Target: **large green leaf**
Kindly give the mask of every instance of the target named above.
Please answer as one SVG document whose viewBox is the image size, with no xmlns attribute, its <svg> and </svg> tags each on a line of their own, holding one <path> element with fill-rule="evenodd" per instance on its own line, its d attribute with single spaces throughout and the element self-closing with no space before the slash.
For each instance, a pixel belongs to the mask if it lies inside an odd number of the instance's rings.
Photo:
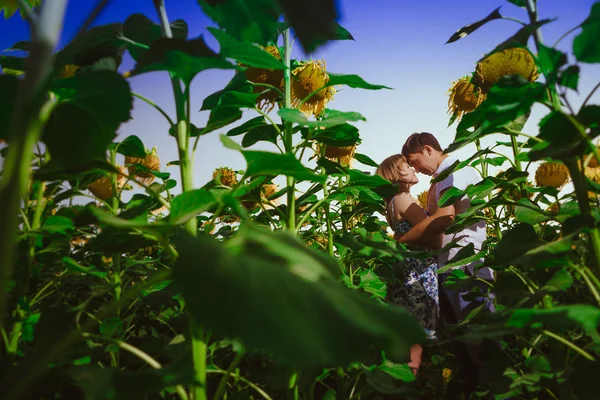
<svg viewBox="0 0 600 400">
<path fill-rule="evenodd" d="M 346 123 L 341 125 L 336 126 L 322 130 L 317 130 L 312 138 L 318 142 L 328 145 L 340 147 L 343 146 L 351 146 L 355 144 L 359 141 L 359 130 L 354 126 Z"/>
<path fill-rule="evenodd" d="M 333 110 L 326 110 L 322 120 L 316 121 L 309 121 L 307 117 L 299 110 L 291 108 L 283 108 L 278 111 L 279 116 L 285 121 L 294 122 L 302 126 L 328 128 L 344 124 L 347 122 L 366 121 L 366 118 L 357 112 L 345 112 Z"/>
<path fill-rule="evenodd" d="M 133 105 L 133 101 L 128 83 L 118 72 L 106 71 L 92 71 L 83 74 L 79 74 L 71 78 L 63 80 L 53 88 L 63 102 L 71 103 L 86 110 L 95 117 L 98 123 L 106 133 L 114 135 L 120 124 L 129 120 Z"/>
<path fill-rule="evenodd" d="M 115 23 L 92 28 L 80 35 L 74 40 L 57 53 L 56 58 L 55 65 L 57 72 L 61 70 L 63 66 L 68 64 L 80 66 L 80 67 L 94 64 L 100 60 L 110 58 L 114 60 L 116 66 L 120 65 L 125 46 L 120 37 L 122 33 L 122 25 L 119 23 Z"/>
<path fill-rule="evenodd" d="M 97 119 L 89 112 L 72 103 L 64 103 L 58 105 L 53 111 L 45 127 L 42 138 L 51 156 L 51 164 L 58 166 L 72 167 L 89 165 L 96 160 L 105 159 L 107 149 L 115 137 L 114 130 L 111 134 L 100 127 Z"/>
<path fill-rule="evenodd" d="M 277 69 L 282 70 L 286 66 L 279 60 L 266 51 L 249 42 L 241 41 L 234 38 L 225 31 L 210 27 L 208 29 L 218 41 L 220 45 L 220 55 L 225 58 L 231 58 L 242 64 L 253 67 L 271 69 Z"/>
<path fill-rule="evenodd" d="M 139 137 L 134 135 L 130 135 L 118 144 L 117 148 L 117 152 L 123 155 L 132 157 L 143 158 L 146 156 L 145 146 Z"/>
<path fill-rule="evenodd" d="M 258 176 L 271 175 L 276 176 L 281 174 L 294 177 L 300 180 L 304 180 L 316 182 L 323 182 L 327 177 L 320 175 L 316 175 L 310 170 L 303 166 L 301 162 L 295 158 L 293 154 L 281 154 L 259 151 L 243 151 L 242 153 L 247 163 L 246 176 Z"/>
<path fill-rule="evenodd" d="M 266 141 L 272 143 L 276 143 L 280 132 L 284 129 L 282 128 L 278 131 L 274 125 L 268 124 L 264 125 L 255 127 L 249 130 L 244 136 L 242 142 L 242 147 L 246 148 L 251 146 L 260 141 Z"/>
<path fill-rule="evenodd" d="M 545 75 L 549 77 L 549 82 L 555 82 L 558 76 L 559 69 L 567 63 L 567 55 L 564 53 L 551 47 L 545 46 L 541 42 L 538 55 L 538 63 Z"/>
<path fill-rule="evenodd" d="M 169 222 L 174 225 L 182 224 L 189 220 L 189 219 L 209 210 L 216 204 L 216 199 L 213 193 L 205 189 L 197 189 L 191 191 L 185 192 L 177 196 L 172 200 L 169 218 Z"/>
<path fill-rule="evenodd" d="M 243 134 L 250 131 L 251 129 L 259 127 L 264 127 L 268 125 L 265 120 L 264 116 L 260 116 L 249 120 L 243 123 L 239 126 L 228 131 L 226 136 L 235 136 Z"/>
<path fill-rule="evenodd" d="M 279 17 L 281 13 L 281 9 L 276 1 L 270 0 L 197 0 L 206 15 L 214 21 L 230 35 L 237 40 L 266 45 L 270 41 L 274 41 L 276 37 Z"/>
<path fill-rule="evenodd" d="M 145 53 L 154 40 L 158 39 L 163 36 L 161 26 L 155 23 L 143 14 L 133 14 L 127 18 L 123 25 L 123 34 L 125 38 L 132 40 L 137 44 L 126 42 L 128 50 L 133 58 L 136 62 Z M 182 20 L 177 20 L 170 24 L 173 37 L 177 39 L 187 39 L 188 31 L 188 27 L 186 22 Z"/>
<path fill-rule="evenodd" d="M 503 18 L 499 11 L 501 7 L 497 7 L 494 11 L 484 18 L 474 23 L 469 24 L 461 28 L 454 33 L 448 40 L 446 44 L 452 43 L 467 36 L 487 23 L 493 20 Z"/>
<path fill-rule="evenodd" d="M 306 53 L 312 53 L 319 46 L 330 40 L 339 38 L 339 25 L 334 22 L 337 18 L 336 2 L 333 0 L 305 0 L 301 1 L 291 0 L 277 0 L 284 12 L 286 18 L 290 23 L 293 29 Z"/>
<path fill-rule="evenodd" d="M 186 85 L 189 85 L 193 79 L 199 72 L 210 69 L 236 69 L 236 66 L 223 59 L 207 46 L 203 38 L 201 37 L 191 40 L 186 40 L 171 38 L 160 38 L 155 40 L 151 45 L 148 51 L 143 54 L 138 61 L 132 74 L 139 74 L 154 71 L 168 71 L 180 77 Z"/>
<path fill-rule="evenodd" d="M 351 74 L 349 75 L 330 73 L 328 73 L 330 79 L 325 86 L 345 85 L 354 88 L 358 88 L 372 90 L 389 89 L 393 89 L 387 86 L 371 84 L 365 81 L 360 76 Z"/>
<path fill-rule="evenodd" d="M 513 312 L 505 326 L 522 328 L 530 326 L 533 324 L 540 323 L 547 327 L 557 329 L 565 329 L 569 327 L 577 326 L 583 329 L 596 343 L 600 343 L 600 335 L 597 330 L 600 322 L 600 309 L 590 305 L 581 304 L 577 305 L 561 306 L 550 309 L 518 309 Z"/>
<path fill-rule="evenodd" d="M 374 347 L 399 360 L 406 355 L 409 346 L 424 339 L 422 329 L 408 313 L 400 308 L 380 305 L 342 286 L 336 278 L 338 267 L 333 259 L 309 249 L 287 233 L 274 234 L 266 230 L 246 227 L 225 244 L 205 237 L 192 238 L 187 235 L 176 245 L 180 256 L 174 268 L 174 280 L 182 289 L 187 306 L 198 322 L 216 334 L 238 338 L 250 349 L 262 350 L 283 361 L 298 366 L 347 365 L 368 355 Z"/>
<path fill-rule="evenodd" d="M 579 66 L 575 65 L 571 65 L 562 71 L 559 76 L 558 82 L 561 86 L 569 88 L 576 91 L 578 90 L 578 88 L 580 69 Z"/>
<path fill-rule="evenodd" d="M 53 111 L 45 127 L 42 137 L 48 148 L 54 164 L 66 166 L 87 165 L 94 159 L 105 159 L 106 150 L 112 142 L 121 123 L 129 120 L 132 104 L 132 99 L 128 84 L 123 77 L 115 72 L 107 71 L 96 71 L 79 75 L 62 81 L 60 86 L 55 88 L 60 94 L 62 100 Z"/>
<path fill-rule="evenodd" d="M 592 6 L 589 17 L 582 23 L 582 32 L 573 40 L 573 52 L 579 62 L 596 63 L 600 62 L 600 2 L 596 2 Z"/>
<path fill-rule="evenodd" d="M 363 154 L 359 153 L 355 153 L 354 155 L 354 159 L 355 159 L 359 162 L 365 165 L 377 168 L 379 165 L 373 160 L 369 157 Z"/>
</svg>

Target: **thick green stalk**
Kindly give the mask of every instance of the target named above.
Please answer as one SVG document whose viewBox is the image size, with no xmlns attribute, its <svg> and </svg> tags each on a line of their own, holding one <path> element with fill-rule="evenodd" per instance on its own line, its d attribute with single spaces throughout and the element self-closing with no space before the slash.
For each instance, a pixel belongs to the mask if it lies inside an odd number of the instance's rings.
<svg viewBox="0 0 600 400">
<path fill-rule="evenodd" d="M 172 74 L 171 79 L 176 109 L 177 121 L 177 139 L 180 167 L 183 193 L 193 189 L 193 170 L 192 159 L 189 153 L 189 139 L 190 131 L 189 127 L 190 97 L 189 88 L 186 88 L 185 95 L 182 89 L 181 80 Z M 203 330 L 197 323 L 191 315 L 189 315 L 192 353 L 195 379 L 197 383 L 192 387 L 192 391 L 194 400 L 207 400 L 206 385 L 206 367 L 207 345 L 203 337 Z M 163 0 L 154 0 L 154 5 L 159 16 L 162 33 L 164 37 L 172 38 L 172 33 Z M 191 218 L 185 225 L 187 231 L 193 236 L 197 236 L 197 222 L 196 218 Z"/>
<path fill-rule="evenodd" d="M 582 215 L 591 216 L 591 209 L 589 201 L 587 184 L 584 173 L 579 167 L 577 159 L 570 159 L 565 162 L 574 185 L 577 201 Z M 597 227 L 590 228 L 589 237 L 591 252 L 593 257 L 593 261 L 596 267 L 600 267 L 600 234 Z"/>
<path fill-rule="evenodd" d="M 286 29 L 283 34 L 284 42 L 284 60 L 285 64 L 284 75 L 284 108 L 291 108 L 291 53 L 290 30 Z M 289 231 L 295 234 L 296 230 L 295 199 L 295 178 L 288 176 L 286 177 L 287 189 L 287 204 L 288 214 L 287 227 Z M 293 140 L 292 123 L 284 120 L 284 149 L 287 154 L 293 154 Z"/>
<path fill-rule="evenodd" d="M 13 271 L 19 221 L 18 216 L 22 198 L 26 194 L 30 167 L 34 151 L 34 147 L 40 137 L 41 131 L 52 109 L 52 105 L 44 102 L 44 97 L 53 62 L 53 51 L 59 40 L 66 6 L 66 0 L 58 0 L 51 2 L 44 2 L 41 7 L 41 11 L 31 23 L 32 40 L 24 78 L 20 83 L 17 100 L 12 116 L 10 131 L 10 147 L 4 165 L 4 171 L 0 185 L 0 266 L 0 326 L 5 317 L 7 285 Z"/>
</svg>

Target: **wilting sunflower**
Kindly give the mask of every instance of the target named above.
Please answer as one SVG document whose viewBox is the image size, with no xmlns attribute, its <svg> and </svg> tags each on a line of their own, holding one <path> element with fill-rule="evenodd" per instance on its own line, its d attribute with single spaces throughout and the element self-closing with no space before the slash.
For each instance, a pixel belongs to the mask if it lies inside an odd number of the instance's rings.
<svg viewBox="0 0 600 400">
<path fill-rule="evenodd" d="M 139 164 L 145 166 L 148 170 L 155 171 L 159 171 L 161 167 L 160 160 L 158 156 L 156 147 L 153 147 L 150 153 L 146 154 L 145 158 L 130 157 L 128 156 L 125 157 L 125 163 L 130 165 L 128 166 L 129 174 L 134 175 L 138 178 L 137 180 L 147 185 L 154 181 L 155 177 L 151 172 L 143 170 L 139 170 L 134 164 Z"/>
<path fill-rule="evenodd" d="M 106 175 L 90 184 L 87 189 L 91 192 L 97 197 L 103 200 L 107 200 L 113 196 L 113 190 L 112 185 L 111 174 L 106 173 Z M 119 174 L 116 178 L 117 188 L 119 190 L 123 188 L 125 183 L 125 177 Z M 126 174 L 126 169 L 121 166 L 116 166 L 122 174 Z"/>
<path fill-rule="evenodd" d="M 235 171 L 227 167 L 222 167 L 214 170 L 212 176 L 214 180 L 217 180 L 217 177 L 219 177 L 220 183 L 225 186 L 233 187 L 238 183 Z"/>
<path fill-rule="evenodd" d="M 563 164 L 558 163 L 554 162 L 545 162 L 540 165 L 536 171 L 535 176 L 536 183 L 538 187 L 545 186 L 550 186 L 558 189 L 565 185 L 569 178 L 569 173 L 567 167 Z"/>
<path fill-rule="evenodd" d="M 456 114 L 458 121 L 466 113 L 473 111 L 482 103 L 485 98 L 485 95 L 471 83 L 471 76 L 465 76 L 452 83 L 452 86 L 447 94 L 449 94 L 448 107 L 449 105 L 448 113 L 452 114 Z"/>
<path fill-rule="evenodd" d="M 244 73 L 248 81 L 258 84 L 267 84 L 275 87 L 281 90 L 284 90 L 284 80 L 283 70 L 277 70 L 249 67 Z M 267 113 L 272 110 L 277 102 L 281 100 L 281 94 L 277 91 L 261 85 L 258 85 L 253 87 L 253 93 L 262 93 L 257 99 L 257 107 Z M 278 48 L 272 45 L 262 48 L 276 58 L 281 61 L 282 59 Z M 245 66 L 244 64 L 240 64 L 240 66 Z"/>
<path fill-rule="evenodd" d="M 305 99 L 312 93 L 321 88 L 329 81 L 329 75 L 325 72 L 326 64 L 324 60 L 303 61 L 299 66 L 292 71 L 291 94 L 293 107 L 300 107 L 300 110 L 306 115 L 313 115 L 318 116 L 324 109 L 327 104 L 333 97 L 336 92 L 335 88 L 331 86 L 322 89 L 315 93 L 304 103 L 300 106 L 301 102 Z"/>
<path fill-rule="evenodd" d="M 428 205 L 428 190 L 426 190 L 417 195 L 417 200 L 420 205 L 424 208 L 427 209 Z"/>
<path fill-rule="evenodd" d="M 538 70 L 532 55 L 527 48 L 514 47 L 494 53 L 477 63 L 475 75 L 475 82 L 482 90 L 485 93 L 505 75 L 518 74 L 530 82 L 534 82 L 539 76 Z"/>
<path fill-rule="evenodd" d="M 357 145 L 339 147 L 327 145 L 325 149 L 325 153 L 324 156 L 328 159 L 335 161 L 344 166 L 350 166 L 356 150 Z M 317 144 L 317 150 L 320 155 L 321 152 L 321 147 Z"/>
<path fill-rule="evenodd" d="M 246 209 L 251 210 L 257 206 L 261 203 L 269 202 L 275 205 L 278 205 L 278 200 L 268 200 L 269 197 L 276 193 L 279 189 L 277 185 L 271 183 L 267 183 L 262 185 L 255 189 L 243 198 L 241 202 Z"/>
</svg>

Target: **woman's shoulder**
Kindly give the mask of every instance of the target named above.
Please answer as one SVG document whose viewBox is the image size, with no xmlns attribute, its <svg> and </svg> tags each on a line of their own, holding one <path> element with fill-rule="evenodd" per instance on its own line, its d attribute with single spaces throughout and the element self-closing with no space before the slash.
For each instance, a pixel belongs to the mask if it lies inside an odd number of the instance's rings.
<svg viewBox="0 0 600 400">
<path fill-rule="evenodd" d="M 408 192 L 400 192 L 402 193 L 398 193 L 393 199 L 395 207 L 407 207 L 411 204 L 416 202 L 416 198 L 415 200 Z"/>
</svg>

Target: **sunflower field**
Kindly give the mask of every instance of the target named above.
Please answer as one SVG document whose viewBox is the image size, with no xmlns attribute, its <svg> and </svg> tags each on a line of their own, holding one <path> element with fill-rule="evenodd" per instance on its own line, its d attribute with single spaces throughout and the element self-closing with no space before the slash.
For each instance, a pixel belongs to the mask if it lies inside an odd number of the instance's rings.
<svg viewBox="0 0 600 400">
<path fill-rule="evenodd" d="M 308 55 L 328 41 L 352 39 L 351 33 L 337 23 L 334 0 L 197 0 L 198 6 L 219 28 L 207 28 L 220 45 L 218 53 L 201 38 L 190 38 L 186 21 L 168 21 L 168 1 L 153 0 L 159 25 L 143 14 L 130 15 L 125 22 L 90 27 L 107 1 L 100 1 L 72 41 L 55 53 L 68 0 L 0 0 L 5 18 L 17 12 L 31 25 L 31 39 L 12 45 L 27 56 L 0 55 L 0 287 L 0 398 L 5 399 L 341 399 L 599 399 L 596 381 L 600 376 L 600 155 L 596 140 L 600 133 L 600 105 L 590 103 L 597 85 L 578 109 L 573 109 L 568 96 L 578 89 L 580 63 L 600 63 L 600 1 L 593 4 L 588 18 L 572 30 L 572 53 L 566 54 L 543 42 L 541 33 L 550 20 L 538 20 L 536 0 L 509 0 L 510 6 L 525 8 L 529 17 L 510 38 L 498 38 L 498 46 L 479 60 L 473 60 L 474 70 L 452 83 L 449 93 L 450 124 L 456 124 L 456 135 L 447 153 L 468 145 L 478 148 L 470 158 L 454 163 L 449 172 L 471 165 L 481 173 L 481 181 L 463 191 L 450 188 L 438 202 L 442 207 L 466 195 L 473 205 L 447 231 L 458 232 L 475 221 L 486 220 L 488 237 L 481 251 L 467 245 L 438 272 L 449 272 L 445 287 L 473 287 L 473 296 L 494 296 L 496 313 L 480 313 L 478 308 L 457 324 L 445 324 L 437 340 L 425 346 L 423 365 L 416 378 L 406 364 L 410 345 L 425 342 L 424 330 L 406 310 L 388 304 L 387 287 L 398 280 L 394 266 L 406 257 L 427 257 L 431 255 L 395 242 L 382 218 L 385 199 L 397 189 L 383 178 L 360 171 L 356 164 L 378 167 L 368 155 L 360 153 L 360 132 L 352 123 L 366 119 L 359 113 L 333 109 L 337 90 L 378 90 L 387 88 L 354 75 L 329 72 L 324 60 L 292 59 L 293 42 Z M 132 117 L 134 97 L 147 103 L 170 124 L 163 140 L 177 143 L 179 176 L 166 172 L 155 148 L 149 150 L 138 136 L 117 136 L 118 128 Z M 194 187 L 193 159 L 197 146 L 208 135 L 219 135 L 222 145 L 244 156 L 246 169 L 217 168 L 205 187 Z M 204 98 L 202 110 L 211 113 L 205 127 L 191 124 L 190 84 L 197 75 L 214 69 L 231 71 L 233 78 L 220 90 Z M 128 79 L 158 70 L 170 77 L 176 112 L 171 116 L 150 99 L 132 92 Z M 486 352 L 478 387 L 468 388 L 454 349 L 461 343 L 478 343 Z M 496 273 L 496 281 L 480 288 L 461 269 L 451 269 L 482 257 Z M 477 33 L 478 27 L 508 18 L 497 9 L 479 21 L 460 21 L 448 44 Z M 521 132 L 534 104 L 547 108 L 536 134 Z M 125 51 L 136 61 L 132 71 L 118 69 Z M 481 139 L 494 135 L 496 145 L 483 147 Z M 256 150 L 256 143 L 271 145 L 272 151 Z M 257 116 L 239 123 L 245 113 Z M 427 205 L 425 192 L 417 200 Z"/>
</svg>

